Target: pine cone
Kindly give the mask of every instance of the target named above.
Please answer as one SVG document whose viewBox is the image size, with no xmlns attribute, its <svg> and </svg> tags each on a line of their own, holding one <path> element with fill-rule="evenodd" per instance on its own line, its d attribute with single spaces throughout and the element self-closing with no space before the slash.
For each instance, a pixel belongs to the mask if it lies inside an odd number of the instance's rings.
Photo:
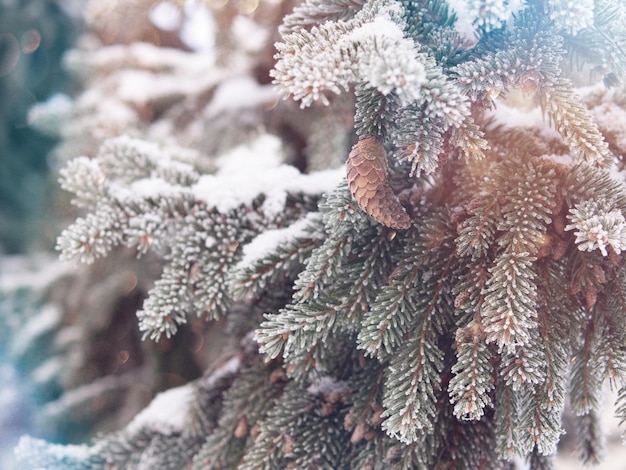
<svg viewBox="0 0 626 470">
<path fill-rule="evenodd" d="M 387 162 L 385 152 L 382 145 L 374 138 L 366 137 L 353 146 L 347 162 L 347 177 L 352 195 L 360 207 L 371 217 L 376 221 L 388 227 L 396 229 L 408 229 L 410 225 L 410 219 L 405 209 L 400 203 L 398 198 L 393 192 L 387 180 Z"/>
</svg>

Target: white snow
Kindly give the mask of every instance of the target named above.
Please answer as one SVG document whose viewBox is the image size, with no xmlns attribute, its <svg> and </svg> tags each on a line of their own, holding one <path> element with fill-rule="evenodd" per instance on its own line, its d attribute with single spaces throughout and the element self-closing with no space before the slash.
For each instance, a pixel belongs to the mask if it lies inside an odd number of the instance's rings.
<svg viewBox="0 0 626 470">
<path fill-rule="evenodd" d="M 53 304 L 45 304 L 38 313 L 32 316 L 22 327 L 12 339 L 12 355 L 18 357 L 22 356 L 38 337 L 52 330 L 58 326 L 62 319 L 62 313 L 59 307 Z"/>
<path fill-rule="evenodd" d="M 282 144 L 278 137 L 268 134 L 263 134 L 249 144 L 243 144 L 220 156 L 217 161 L 218 173 L 220 176 L 233 175 L 244 173 L 256 173 L 261 172 L 265 169 L 276 169 L 283 163 Z"/>
<path fill-rule="evenodd" d="M 275 251 L 279 246 L 297 238 L 307 236 L 306 228 L 311 219 L 318 216 L 316 213 L 310 213 L 296 222 L 285 228 L 265 231 L 257 236 L 248 244 L 243 247 L 243 257 L 234 269 L 244 269 L 260 259 Z"/>
<path fill-rule="evenodd" d="M 592 114 L 596 123 L 606 132 L 610 132 L 620 150 L 626 152 L 626 112 L 624 109 L 613 102 L 607 101 L 591 109 Z"/>
<path fill-rule="evenodd" d="M 249 17 L 241 15 L 237 15 L 233 20 L 231 28 L 231 33 L 241 49 L 248 52 L 257 52 L 262 50 L 265 46 L 270 36 L 269 31 L 258 24 Z"/>
<path fill-rule="evenodd" d="M 193 50 L 201 52 L 206 52 L 210 51 L 214 48 L 215 40 L 215 22 L 211 13 L 205 5 L 201 1 L 193 0 L 188 0 L 184 6 L 185 20 L 180 35 L 183 42 Z"/>
<path fill-rule="evenodd" d="M 15 368 L 11 365 L 3 361 L 0 361 L 0 375 L 3 379 L 0 385 L 0 425 L 5 424 L 3 420 L 14 412 L 14 408 L 20 401 L 20 396 L 24 391 L 19 389 L 20 385 L 20 378 Z"/>
<path fill-rule="evenodd" d="M 33 381 L 37 383 L 40 387 L 52 381 L 61 376 L 67 366 L 59 356 L 52 356 L 32 371 L 30 375 Z"/>
<path fill-rule="evenodd" d="M 504 102 L 498 99 L 496 108 L 488 111 L 485 116 L 495 118 L 497 123 L 509 128 L 524 127 L 532 127 L 540 130 L 546 140 L 557 139 L 561 139 L 560 134 L 548 124 L 539 106 L 534 106 L 530 109 L 526 110 L 509 106 Z"/>
<path fill-rule="evenodd" d="M 232 356 L 226 363 L 222 365 L 203 380 L 207 381 L 204 386 L 207 388 L 211 388 L 220 380 L 225 377 L 229 375 L 235 374 L 240 369 L 241 365 L 241 360 L 236 356 Z"/>
<path fill-rule="evenodd" d="M 139 105 L 144 105 L 150 102 L 186 95 L 195 95 L 211 87 L 214 82 L 214 78 L 210 74 L 203 78 L 195 75 L 173 74 L 162 74 L 157 76 L 153 72 L 137 70 L 127 70 L 121 72 L 117 75 L 118 85 L 116 94 L 122 101 Z"/>
<path fill-rule="evenodd" d="M 183 386 L 170 389 L 164 392 L 157 394 L 150 404 L 135 417 L 130 423 L 126 429 L 131 433 L 139 432 L 142 429 L 153 429 L 165 434 L 182 430 L 186 424 L 188 411 L 190 404 L 194 398 L 194 389 L 191 383 Z"/>
<path fill-rule="evenodd" d="M 71 461 L 81 461 L 86 462 L 89 456 L 98 452 L 98 448 L 102 446 L 104 442 L 97 442 L 94 446 L 82 445 L 65 445 L 46 443 L 44 441 L 27 436 L 22 436 L 15 450 L 16 456 L 31 456 L 35 454 L 45 446 L 46 451 L 60 459 L 65 458 Z M 44 467 L 40 467 L 36 470 L 43 470 Z"/>
<path fill-rule="evenodd" d="M 199 75 L 214 70 L 214 58 L 209 54 L 198 52 L 187 52 L 172 48 L 160 47 L 147 43 L 137 42 L 129 45 L 114 45 L 91 50 L 82 50 L 74 49 L 68 52 L 64 58 L 64 63 L 71 69 L 80 71 L 84 68 L 95 69 L 108 75 L 115 71 L 133 68 L 144 70 L 178 72 L 182 75 Z"/>
<path fill-rule="evenodd" d="M 204 113 L 207 118 L 213 117 L 226 110 L 233 110 L 243 108 L 253 108 L 272 104 L 277 102 L 279 98 L 278 94 L 272 85 L 259 85 L 252 77 L 246 76 L 242 76 L 223 81 L 215 90 L 213 98 Z"/>
<path fill-rule="evenodd" d="M 365 23 L 346 36 L 347 41 L 360 42 L 367 41 L 374 37 L 385 37 L 395 41 L 400 41 L 404 39 L 404 34 L 399 24 L 391 20 L 389 17 L 380 15 L 376 17 L 373 21 Z"/>
<path fill-rule="evenodd" d="M 59 261 L 54 257 L 47 253 L 45 254 L 37 254 L 29 256 L 4 256 L 0 265 L 0 292 L 10 292 L 15 291 L 21 288 L 27 288 L 35 290 L 43 289 L 48 286 L 56 279 L 58 279 L 75 271 L 75 264 Z"/>
<path fill-rule="evenodd" d="M 345 393 L 348 389 L 348 382 L 339 380 L 329 376 L 322 376 L 316 380 L 307 388 L 307 392 L 312 395 L 324 395 L 326 396 L 336 394 L 341 394 Z"/>
<path fill-rule="evenodd" d="M 131 199 L 138 196 L 142 198 L 176 197 L 177 197 L 184 193 L 191 193 L 188 189 L 181 186 L 171 184 L 160 178 L 154 177 L 152 178 L 146 178 L 135 181 L 130 186 L 130 192 L 121 187 L 115 189 L 114 191 L 119 199 L 124 199 L 124 194 L 128 192 L 128 198 Z M 111 185 L 112 189 L 115 185 Z"/>
<path fill-rule="evenodd" d="M 345 173 L 345 168 L 322 171 L 310 174 L 302 174 L 293 166 L 281 163 L 283 159 L 280 140 L 274 136 L 265 133 L 249 144 L 244 144 L 235 148 L 219 157 L 216 162 L 218 170 L 216 174 L 202 175 L 192 187 L 185 187 L 170 183 L 162 178 L 155 176 L 140 179 L 127 186 L 114 182 L 110 183 L 110 190 L 118 199 L 131 201 L 142 198 L 179 197 L 184 194 L 190 195 L 223 213 L 227 212 L 242 205 L 249 205 L 261 194 L 265 195 L 263 210 L 268 217 L 274 217 L 283 210 L 288 192 L 318 195 L 331 191 L 338 185 Z M 165 152 L 155 145 L 132 139 L 131 144 L 147 157 L 161 162 L 181 171 L 187 168 L 187 164 L 168 159 Z"/>
<path fill-rule="evenodd" d="M 182 12 L 174 3 L 167 1 L 162 1 L 151 8 L 149 15 L 150 20 L 154 25 L 163 30 L 170 31 L 176 30 L 182 24 Z"/>
<path fill-rule="evenodd" d="M 48 98 L 45 102 L 36 103 L 28 112 L 28 121 L 29 125 L 42 125 L 46 129 L 52 127 L 57 130 L 62 122 L 70 116 L 72 110 L 73 102 L 71 98 L 65 94 L 57 93 Z"/>
<path fill-rule="evenodd" d="M 220 158 L 217 162 L 219 169 L 216 175 L 203 175 L 192 189 L 196 197 L 212 207 L 216 207 L 221 212 L 227 212 L 244 204 L 250 204 L 260 194 L 267 196 L 264 208 L 269 215 L 274 215 L 284 207 L 284 199 L 287 192 L 298 192 L 314 195 L 325 193 L 335 188 L 339 183 L 345 172 L 344 168 L 319 172 L 307 175 L 300 173 L 295 167 L 283 164 L 276 166 L 282 160 L 279 141 L 275 136 L 263 135 L 248 145 L 239 146 Z"/>
</svg>

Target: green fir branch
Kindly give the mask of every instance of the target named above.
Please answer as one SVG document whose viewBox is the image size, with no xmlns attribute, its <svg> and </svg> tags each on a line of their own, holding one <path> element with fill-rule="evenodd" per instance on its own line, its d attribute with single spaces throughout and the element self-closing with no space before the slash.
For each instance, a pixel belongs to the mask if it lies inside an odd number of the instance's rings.
<svg viewBox="0 0 626 470">
<path fill-rule="evenodd" d="M 364 0 L 337 0 L 332 2 L 328 2 L 321 0 L 308 0 L 294 8 L 293 12 L 284 17 L 278 32 L 283 36 L 293 33 L 296 33 L 313 26 L 327 22 L 347 21 L 354 17 L 366 3 Z"/>
<path fill-rule="evenodd" d="M 451 402 L 454 406 L 454 414 L 457 418 L 467 420 L 480 420 L 486 409 L 493 407 L 491 391 L 494 387 L 494 382 L 491 370 L 492 353 L 480 336 L 476 335 L 468 341 L 457 346 L 457 362 L 451 367 L 454 375 L 450 381 L 448 387 Z"/>
<path fill-rule="evenodd" d="M 589 316 L 587 317 L 579 347 L 571 361 L 570 384 L 570 404 L 574 414 L 580 416 L 588 413 L 592 411 L 597 411 L 601 403 L 602 389 L 602 383 L 601 376 L 602 370 L 597 361 L 599 359 L 595 353 L 598 339 L 597 335 L 596 326 Z"/>
<path fill-rule="evenodd" d="M 386 375 L 386 386 L 383 401 L 384 411 L 382 416 L 384 419 L 382 428 L 391 436 L 406 444 L 410 444 L 419 440 L 422 433 L 426 433 L 433 428 L 433 419 L 436 413 L 436 405 L 439 398 L 441 379 L 440 375 L 443 370 L 443 353 L 436 344 L 436 339 L 426 318 L 397 353 L 392 357 Z"/>
</svg>

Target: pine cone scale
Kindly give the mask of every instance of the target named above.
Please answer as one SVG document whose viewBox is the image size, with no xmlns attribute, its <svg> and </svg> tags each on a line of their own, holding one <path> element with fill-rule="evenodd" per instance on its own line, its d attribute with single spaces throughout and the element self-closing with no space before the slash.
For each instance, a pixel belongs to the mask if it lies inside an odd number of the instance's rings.
<svg viewBox="0 0 626 470">
<path fill-rule="evenodd" d="M 390 228 L 399 229 L 408 229 L 411 221 L 406 211 L 389 185 L 387 178 L 387 164 L 386 155 L 383 147 L 374 137 L 367 137 L 355 144 L 350 153 L 347 164 L 347 177 L 352 195 L 360 207 L 371 217 L 376 221 Z"/>
</svg>

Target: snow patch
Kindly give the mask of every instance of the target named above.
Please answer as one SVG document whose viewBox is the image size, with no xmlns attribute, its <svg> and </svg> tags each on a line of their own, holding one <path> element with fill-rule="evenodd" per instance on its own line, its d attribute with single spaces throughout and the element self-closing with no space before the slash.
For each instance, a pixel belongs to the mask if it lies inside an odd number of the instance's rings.
<svg viewBox="0 0 626 470">
<path fill-rule="evenodd" d="M 385 16 L 378 16 L 372 21 L 364 24 L 357 28 L 346 37 L 347 40 L 357 42 L 369 41 L 373 37 L 384 37 L 396 41 L 400 41 L 404 39 L 404 35 L 400 25 Z"/>
<path fill-rule="evenodd" d="M 561 139 L 560 134 L 547 123 L 542 112 L 540 107 L 536 106 L 527 111 L 517 108 L 509 106 L 502 101 L 498 101 L 495 109 L 489 110 L 486 114 L 487 118 L 491 117 L 495 119 L 497 123 L 509 128 L 524 127 L 531 127 L 540 130 L 543 136 L 546 140 Z"/>
<path fill-rule="evenodd" d="M 207 118 L 211 118 L 225 111 L 246 108 L 254 108 L 275 103 L 278 99 L 278 95 L 272 85 L 259 85 L 252 77 L 246 76 L 229 79 L 223 82 L 216 88 L 213 99 L 207 107 L 204 113 Z"/>
<path fill-rule="evenodd" d="M 213 388 L 219 381 L 228 376 L 236 374 L 239 370 L 241 366 L 241 362 L 239 358 L 233 355 L 224 365 L 221 366 L 207 377 L 203 386 L 208 389 Z"/>
<path fill-rule="evenodd" d="M 348 382 L 339 380 L 329 376 L 324 376 L 317 379 L 307 388 L 307 392 L 312 395 L 322 395 L 327 396 L 337 394 L 344 394 L 348 389 Z"/>
<path fill-rule="evenodd" d="M 166 434 L 183 430 L 186 424 L 188 411 L 190 404 L 194 398 L 194 389 L 191 383 L 183 386 L 170 389 L 164 392 L 157 394 L 150 404 L 133 419 L 127 427 L 127 431 L 132 434 L 138 432 L 143 429 L 151 429 Z"/>
<path fill-rule="evenodd" d="M 71 263 L 60 261 L 46 253 L 47 254 L 37 254 L 29 256 L 4 256 L 0 265 L 0 292 L 13 292 L 19 289 L 31 289 L 37 291 L 43 290 L 56 280 L 62 277 L 75 272 L 75 266 Z"/>
<path fill-rule="evenodd" d="M 344 168 L 319 172 L 307 175 L 300 173 L 295 167 L 278 163 L 282 161 L 282 153 L 280 149 L 280 142 L 275 136 L 263 135 L 250 144 L 239 146 L 218 159 L 217 164 L 219 169 L 216 175 L 203 175 L 192 188 L 194 195 L 211 207 L 217 208 L 222 214 L 243 205 L 250 205 L 259 194 L 265 194 L 267 205 L 263 208 L 272 216 L 283 209 L 287 192 L 317 195 L 330 191 L 336 187 L 345 173 Z"/>
<path fill-rule="evenodd" d="M 182 19 L 182 12 L 176 5 L 168 1 L 162 1 L 150 9 L 149 16 L 150 21 L 156 26 L 162 30 L 169 31 L 174 31 L 181 25 Z"/>
<path fill-rule="evenodd" d="M 64 371 L 66 365 L 60 357 L 56 356 L 47 360 L 31 372 L 31 377 L 33 381 L 41 386 L 51 382 L 59 377 Z"/>
<path fill-rule="evenodd" d="M 265 169 L 276 169 L 282 164 L 283 160 L 281 140 L 274 135 L 264 134 L 248 144 L 244 144 L 237 147 L 219 157 L 216 163 L 218 167 L 218 175 L 223 176 L 250 173 L 256 173 L 261 172 Z"/>
<path fill-rule="evenodd" d="M 22 436 L 15 450 L 15 455 L 21 460 L 27 460 L 31 456 L 44 453 L 50 455 L 51 460 L 61 461 L 65 459 L 70 461 L 87 462 L 90 455 L 97 454 L 102 446 L 104 440 L 95 444 L 91 447 L 87 445 L 69 445 L 51 444 L 45 441 L 27 436 Z"/>
<path fill-rule="evenodd" d="M 137 372 L 132 372 L 124 375 L 116 376 L 111 375 L 100 378 L 74 389 L 65 392 L 60 398 L 55 401 L 50 402 L 41 408 L 40 414 L 48 419 L 56 419 L 61 416 L 67 416 L 68 410 L 74 409 L 81 406 L 86 407 L 93 403 L 113 394 L 119 394 L 120 390 L 125 390 L 138 381 Z"/>
<path fill-rule="evenodd" d="M 280 229 L 269 230 L 260 234 L 256 237 L 248 244 L 243 247 L 243 257 L 235 268 L 237 270 L 244 269 L 259 260 L 276 251 L 279 246 L 301 237 L 306 237 L 309 233 L 306 229 L 311 219 L 319 215 L 316 213 L 310 213 L 305 216 L 288 227 Z"/>
<path fill-rule="evenodd" d="M 36 340 L 38 338 L 60 325 L 62 318 L 62 312 L 58 306 L 51 304 L 47 304 L 35 315 L 31 317 L 21 329 L 17 333 L 13 338 L 12 345 L 12 355 L 19 357 L 25 354 L 28 348 L 32 346 Z"/>
<path fill-rule="evenodd" d="M 626 152 L 626 111 L 615 103 L 613 102 L 605 102 L 591 109 L 591 112 L 595 121 L 605 133 L 610 133 L 616 144 L 621 151 Z"/>
<path fill-rule="evenodd" d="M 215 43 L 215 21 L 210 11 L 200 1 L 188 0 L 184 6 L 185 20 L 180 35 L 183 42 L 193 50 L 203 52 L 211 51 L 214 47 Z"/>
<path fill-rule="evenodd" d="M 190 193 L 187 189 L 177 185 L 173 185 L 160 178 L 155 177 L 153 178 L 146 178 L 135 181 L 130 186 L 130 191 L 129 198 L 137 197 L 144 198 L 177 197 L 184 193 Z M 114 191 L 118 197 L 124 199 L 123 195 L 125 190 L 121 187 Z"/>
<path fill-rule="evenodd" d="M 118 73 L 118 87 L 116 95 L 122 100 L 126 102 L 141 106 L 151 102 L 162 100 L 170 100 L 183 95 L 195 95 L 207 89 L 212 85 L 214 81 L 212 77 L 202 78 L 195 76 L 183 76 L 175 74 L 169 75 L 162 74 L 158 75 L 148 71 L 132 70 L 128 70 Z"/>
<path fill-rule="evenodd" d="M 242 15 L 239 15 L 234 18 L 231 28 L 232 34 L 235 40 L 244 51 L 251 52 L 257 52 L 262 50 L 265 46 L 270 36 L 269 31 L 261 26 L 250 18 Z"/>
</svg>

